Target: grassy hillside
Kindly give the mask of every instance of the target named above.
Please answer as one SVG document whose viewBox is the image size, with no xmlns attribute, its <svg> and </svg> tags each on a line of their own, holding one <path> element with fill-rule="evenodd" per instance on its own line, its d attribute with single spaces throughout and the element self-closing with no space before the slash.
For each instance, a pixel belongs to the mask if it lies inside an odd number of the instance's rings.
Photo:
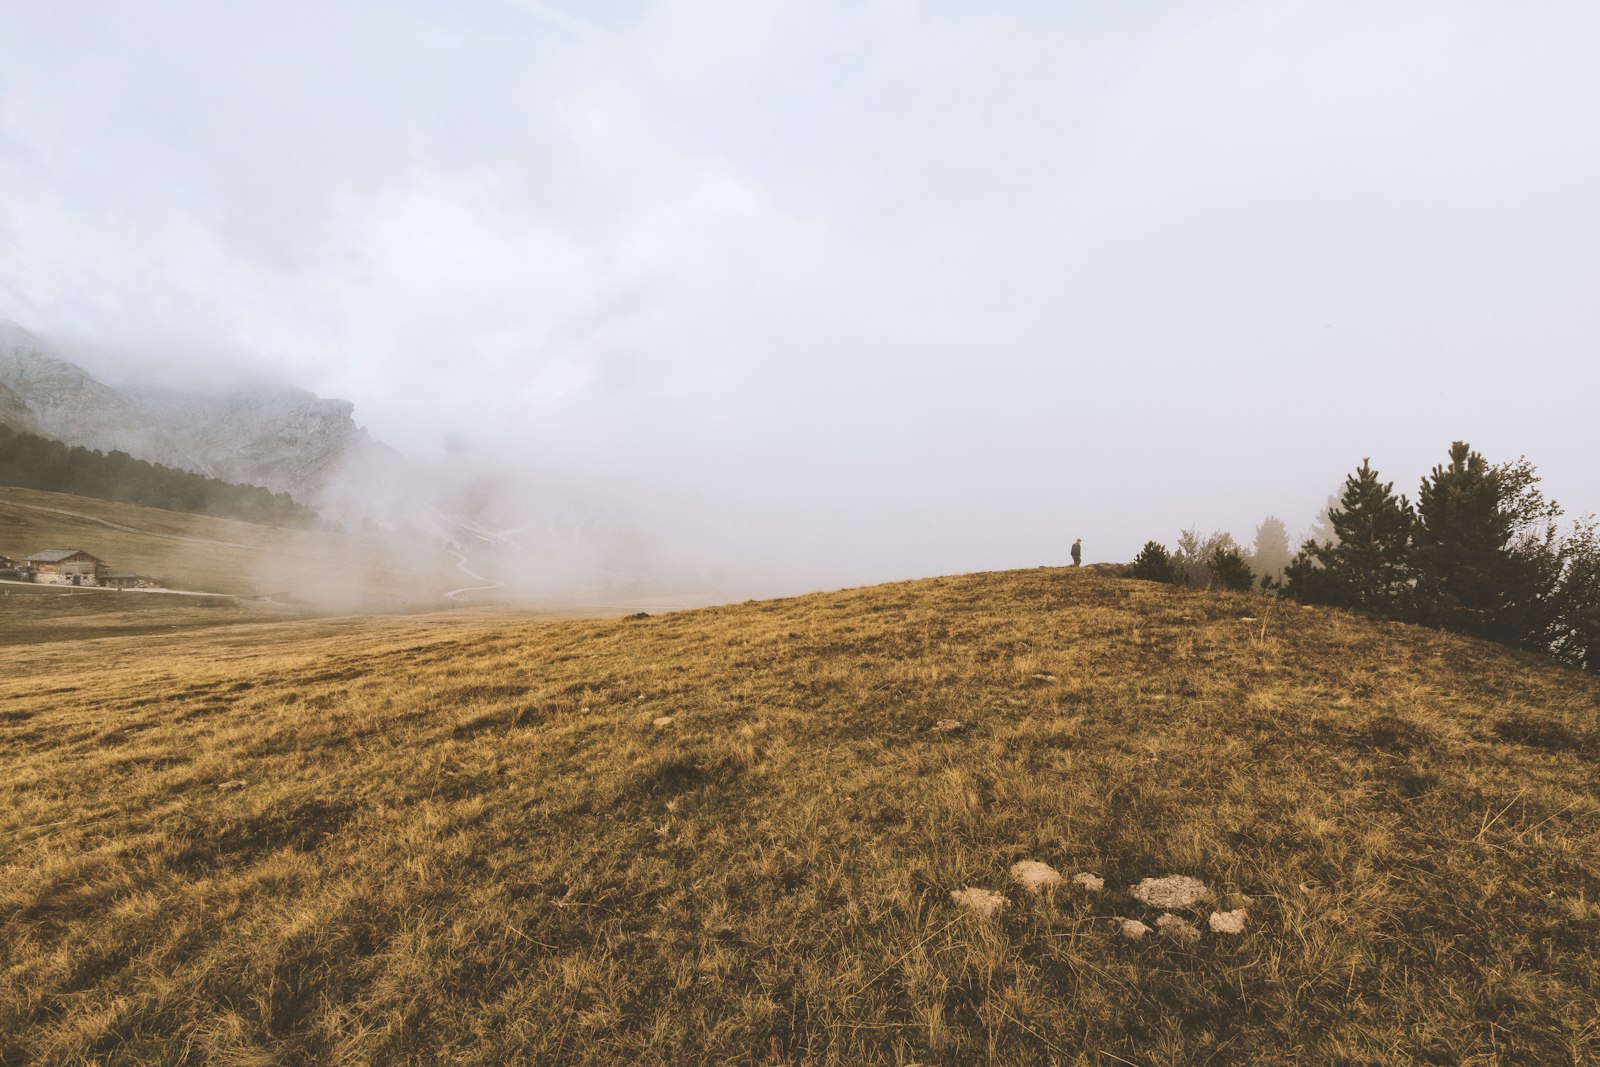
<svg viewBox="0 0 1600 1067">
<path fill-rule="evenodd" d="M 183 512 L 238 519 L 249 522 L 309 528 L 319 525 L 317 513 L 283 492 L 275 493 L 259 485 L 242 485 L 137 459 L 121 451 L 107 453 L 15 430 L 0 423 L 0 484 L 73 494 Z"/>
<path fill-rule="evenodd" d="M 193 597 L 72 589 L 40 585 L 0 584 L 0 647 L 120 635 L 149 634 L 171 635 L 175 631 L 209 627 L 285 615 L 281 608 L 222 596 Z"/>
<path fill-rule="evenodd" d="M 1486 644 L 1272 602 L 1044 569 L 934 580 L 635 619 L 535 623 L 466 615 L 245 625 L 174 637 L 64 642 L 9 650 L 0 695 L 0 1063 L 1133 1063 L 1594 1063 L 1600 1056 L 1600 729 L 1597 679 Z M 1128 893 L 1141 879 L 1173 873 L 1204 880 L 1212 898 L 1186 910 L 1199 936 L 1123 938 L 1121 923 L 1160 915 Z M 1023 858 L 1104 877 L 1099 893 L 1068 884 L 1033 896 L 1007 878 Z M 951 899 L 968 886 L 1002 893 L 1008 906 L 984 920 Z M 1213 933 L 1212 911 L 1248 911 L 1243 934 Z"/>
<path fill-rule="evenodd" d="M 112 568 L 157 577 L 173 587 L 250 596 L 282 594 L 310 602 L 350 608 L 420 601 L 437 602 L 442 592 L 466 582 L 442 552 L 427 546 L 374 540 L 329 533 L 273 527 L 69 495 L 0 486 L 0 554 L 19 559 L 46 548 L 81 548 L 106 561 Z"/>
</svg>

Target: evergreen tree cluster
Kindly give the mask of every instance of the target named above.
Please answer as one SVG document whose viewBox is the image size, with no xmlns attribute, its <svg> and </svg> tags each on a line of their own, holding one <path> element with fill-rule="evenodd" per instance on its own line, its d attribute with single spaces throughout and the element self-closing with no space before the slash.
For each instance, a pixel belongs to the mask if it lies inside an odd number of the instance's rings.
<svg viewBox="0 0 1600 1067">
<path fill-rule="evenodd" d="M 1237 591 L 1249 591 L 1259 583 L 1264 588 L 1272 587 L 1290 560 L 1287 530 L 1282 520 L 1270 515 L 1257 527 L 1253 549 L 1240 546 L 1229 533 L 1219 531 L 1202 536 L 1196 527 L 1180 531 L 1176 552 L 1155 541 L 1147 542 L 1126 573 L 1129 577 L 1201 588 L 1216 588 Z"/>
<path fill-rule="evenodd" d="M 279 526 L 308 528 L 321 525 L 317 514 L 285 493 L 274 493 L 264 487 L 239 485 L 137 459 L 119 450 L 104 453 L 0 426 L 0 484 L 90 497 L 170 510 Z"/>
<path fill-rule="evenodd" d="M 1525 459 L 1493 466 L 1463 441 L 1452 444 L 1447 460 L 1422 480 L 1415 505 L 1380 479 L 1368 461 L 1348 477 L 1338 503 L 1327 513 L 1333 534 L 1307 540 L 1285 570 L 1283 594 L 1303 602 L 1345 607 L 1381 617 L 1409 621 L 1546 653 L 1590 669 L 1600 669 L 1600 537 L 1592 520 L 1582 521 L 1565 537 L 1557 524 L 1562 509 L 1542 495 L 1536 469 Z"/>
<path fill-rule="evenodd" d="M 1147 542 L 1126 573 L 1129 577 L 1206 588 L 1274 591 L 1302 602 L 1347 608 L 1379 617 L 1417 623 L 1540 652 L 1591 670 L 1600 670 L 1600 523 L 1586 517 L 1563 533 L 1560 507 L 1542 495 L 1537 469 L 1526 459 L 1494 465 L 1464 442 L 1454 442 L 1446 460 L 1423 478 L 1414 504 L 1381 478 L 1368 459 L 1346 478 L 1342 493 L 1334 497 L 1292 559 L 1283 520 L 1270 515 L 1257 529 L 1253 549 L 1243 549 L 1225 531 L 1202 536 L 1195 527 L 1181 531 L 1175 552 L 1154 541 Z"/>
</svg>

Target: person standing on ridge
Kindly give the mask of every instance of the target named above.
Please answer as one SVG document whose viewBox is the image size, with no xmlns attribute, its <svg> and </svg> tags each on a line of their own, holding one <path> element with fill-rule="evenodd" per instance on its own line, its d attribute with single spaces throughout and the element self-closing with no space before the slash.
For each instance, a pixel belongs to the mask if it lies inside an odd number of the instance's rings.
<svg viewBox="0 0 1600 1067">
<path fill-rule="evenodd" d="M 1071 548 L 1071 553 L 1072 565 L 1076 567 L 1080 566 L 1082 553 L 1081 548 L 1081 538 L 1075 540 Z"/>
</svg>

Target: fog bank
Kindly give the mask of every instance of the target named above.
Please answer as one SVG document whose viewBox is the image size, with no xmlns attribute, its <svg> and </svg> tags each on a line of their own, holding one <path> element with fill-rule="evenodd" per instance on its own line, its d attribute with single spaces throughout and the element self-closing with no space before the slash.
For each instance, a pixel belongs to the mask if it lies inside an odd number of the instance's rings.
<svg viewBox="0 0 1600 1067">
<path fill-rule="evenodd" d="M 1600 216 L 1595 5 L 1234 3 L 1112 5 L 737 2 L 636 4 L 142 5 L 81 14 L 47 5 L 11 5 L 0 95 L 0 317 L 137 362 L 137 373 L 179 382 L 269 376 L 356 403 L 356 418 L 429 472 L 404 485 L 433 508 L 476 494 L 471 520 L 511 543 L 477 546 L 534 597 L 564 572 L 602 585 L 630 572 L 743 595 L 1062 561 L 1077 536 L 1088 560 L 1121 560 L 1186 526 L 1231 530 L 1242 542 L 1269 512 L 1302 530 L 1364 455 L 1406 490 L 1460 438 L 1497 462 L 1528 454 L 1569 511 L 1600 510 L 1591 399 L 1600 388 Z"/>
</svg>

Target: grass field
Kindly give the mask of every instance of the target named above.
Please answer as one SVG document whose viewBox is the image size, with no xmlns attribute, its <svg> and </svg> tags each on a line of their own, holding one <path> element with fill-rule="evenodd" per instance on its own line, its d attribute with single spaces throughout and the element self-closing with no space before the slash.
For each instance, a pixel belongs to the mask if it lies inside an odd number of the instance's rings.
<svg viewBox="0 0 1600 1067">
<path fill-rule="evenodd" d="M 181 597 L 150 593 L 71 589 L 53 586 L 0 583 L 0 647 L 100 637 L 143 634 L 170 636 L 173 632 L 285 616 L 284 610 L 226 597 Z"/>
<path fill-rule="evenodd" d="M 315 531 L 286 529 L 62 494 L 0 486 L 0 554 L 19 559 L 47 548 L 80 548 L 106 561 L 112 568 L 157 578 L 174 588 L 249 596 L 279 595 L 308 605 L 349 609 L 439 603 L 442 592 L 467 583 L 442 551 L 429 546 Z"/>
<path fill-rule="evenodd" d="M 631 619 L 540 621 L 478 614 L 257 622 L 173 634 L 62 641 L 7 648 L 0 709 L 0 1063 L 1162 1064 L 1353 1063 L 1585 1064 L 1600 1061 L 1600 681 L 1496 646 L 1251 596 L 1201 593 L 1071 571 L 1042 570 L 938 579 Z M 1212 897 L 1187 911 L 1200 936 L 1123 939 L 1122 922 L 1159 916 L 1128 893 L 1140 879 L 1172 873 L 1204 880 Z M 1006 873 L 1022 858 L 1104 877 L 1105 889 L 1022 890 Z M 987 920 L 951 900 L 968 886 L 1001 893 L 1009 904 Z M 1250 918 L 1238 936 L 1211 932 L 1210 913 L 1244 908 Z"/>
</svg>

